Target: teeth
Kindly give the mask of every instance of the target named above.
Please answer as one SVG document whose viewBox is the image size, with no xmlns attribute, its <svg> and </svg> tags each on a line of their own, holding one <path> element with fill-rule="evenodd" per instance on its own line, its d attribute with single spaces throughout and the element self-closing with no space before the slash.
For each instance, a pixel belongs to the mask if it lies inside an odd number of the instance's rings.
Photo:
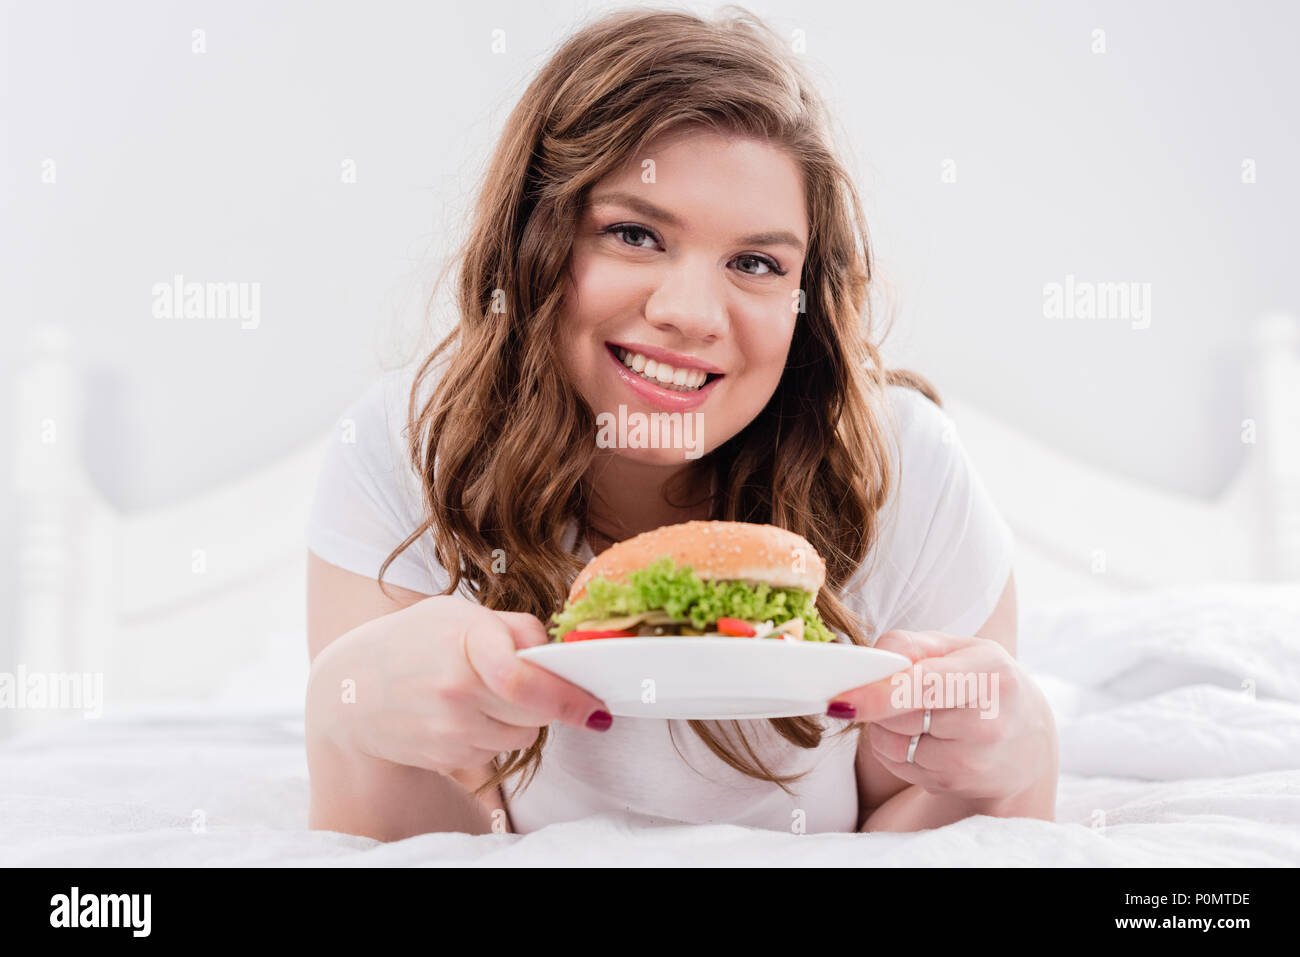
<svg viewBox="0 0 1300 957">
<path fill-rule="evenodd" d="M 700 370 L 681 368 L 677 369 L 667 364 L 650 359 L 639 353 L 634 353 L 620 347 L 614 347 L 616 354 L 627 367 L 642 377 L 670 390 L 687 392 L 696 391 L 705 384 L 708 375 Z"/>
</svg>

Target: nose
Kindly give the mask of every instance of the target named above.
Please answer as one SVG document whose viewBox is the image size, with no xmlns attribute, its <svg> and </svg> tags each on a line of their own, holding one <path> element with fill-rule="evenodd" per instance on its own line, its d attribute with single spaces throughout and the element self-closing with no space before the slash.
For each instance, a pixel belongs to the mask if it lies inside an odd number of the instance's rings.
<svg viewBox="0 0 1300 957">
<path fill-rule="evenodd" d="M 647 320 L 658 330 L 677 333 L 681 338 L 709 342 L 715 341 L 725 334 L 729 322 L 723 285 L 724 280 L 708 267 L 684 261 L 675 265 L 666 272 L 646 303 L 645 310 Z"/>
</svg>

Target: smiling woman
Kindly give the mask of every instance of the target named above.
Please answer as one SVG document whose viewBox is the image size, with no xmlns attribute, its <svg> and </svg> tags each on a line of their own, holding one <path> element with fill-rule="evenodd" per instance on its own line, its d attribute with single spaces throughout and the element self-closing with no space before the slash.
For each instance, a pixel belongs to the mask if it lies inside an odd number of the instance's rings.
<svg viewBox="0 0 1300 957">
<path fill-rule="evenodd" d="M 648 142 L 619 168 L 600 180 L 582 214 L 566 277 L 566 305 L 560 355 L 572 380 L 592 409 L 614 409 L 620 404 L 667 411 L 699 410 L 717 445 L 754 419 L 775 390 L 783 371 L 796 322 L 808 218 L 799 165 L 786 150 L 750 136 L 718 133 L 710 127 L 691 124 Z M 658 498 L 654 473 L 632 470 L 644 479 L 631 488 L 612 474 L 604 480 L 633 493 Z M 623 458 L 649 464 L 678 465 L 682 459 L 670 451 Z M 617 379 L 603 372 L 610 352 L 631 374 L 616 367 Z M 596 515 L 603 525 L 619 527 L 623 513 Z"/>
<path fill-rule="evenodd" d="M 600 18 L 568 39 L 543 67 L 512 112 L 485 177 L 460 263 L 457 326 L 391 398 L 391 382 L 353 410 L 362 444 L 336 447 L 316 495 L 311 539 L 322 590 L 364 587 L 341 569 L 381 582 L 391 567 L 405 587 L 400 610 L 352 631 L 317 660 L 308 726 L 321 728 L 312 789 L 335 829 L 386 806 L 406 824 L 373 828 L 387 834 L 454 827 L 438 812 L 439 775 L 452 776 L 522 831 L 604 810 L 636 810 L 663 820 L 721 821 L 787 829 L 797 808 L 811 830 L 854 830 L 863 807 L 905 787 L 849 732 L 862 728 L 813 715 L 760 721 L 610 720 L 598 703 L 571 686 L 544 685 L 544 672 L 514 657 L 514 649 L 547 641 L 544 627 L 596 550 L 654 528 L 701 519 L 771 524 L 806 538 L 827 565 L 815 610 L 827 629 L 856 644 L 871 644 L 889 628 L 948 629 L 971 636 L 989 620 L 1010 576 L 1011 537 L 976 481 L 930 386 L 915 374 L 884 370 L 865 303 L 872 267 L 858 195 L 833 149 L 822 101 L 777 36 L 747 13 L 709 22 L 686 13 L 632 10 Z M 691 446 L 600 441 L 601 420 L 688 411 L 700 421 Z M 390 676 L 377 698 L 390 703 L 382 715 L 337 708 L 335 681 L 375 669 Z M 364 800 L 334 801 L 330 782 L 369 780 Z M 413 556 L 416 543 L 437 564 L 433 574 Z M 499 785 L 520 776 L 508 798 Z"/>
</svg>

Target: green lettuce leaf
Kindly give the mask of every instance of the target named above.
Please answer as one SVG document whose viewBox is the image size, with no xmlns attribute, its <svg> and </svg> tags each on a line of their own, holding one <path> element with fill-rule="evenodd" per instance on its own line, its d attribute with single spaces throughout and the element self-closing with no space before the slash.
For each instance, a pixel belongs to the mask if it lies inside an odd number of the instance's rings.
<svg viewBox="0 0 1300 957">
<path fill-rule="evenodd" d="M 771 620 L 778 625 L 794 617 L 804 618 L 804 640 L 828 642 L 837 640 L 819 617 L 812 594 L 798 589 L 777 588 L 761 583 L 753 586 L 737 581 L 706 581 L 699 578 L 689 565 L 676 566 L 670 557 L 665 556 L 646 566 L 630 573 L 625 582 L 614 582 L 598 577 L 588 583 L 585 595 L 551 618 L 555 624 L 549 631 L 556 641 L 583 621 L 610 618 L 661 610 L 676 618 L 688 619 L 693 627 L 701 630 L 721 617 L 731 617 L 758 622 Z"/>
</svg>

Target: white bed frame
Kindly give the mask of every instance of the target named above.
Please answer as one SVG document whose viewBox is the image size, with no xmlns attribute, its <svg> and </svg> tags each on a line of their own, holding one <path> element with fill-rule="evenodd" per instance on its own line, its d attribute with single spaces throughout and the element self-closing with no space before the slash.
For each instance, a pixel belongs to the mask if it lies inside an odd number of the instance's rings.
<svg viewBox="0 0 1300 957">
<path fill-rule="evenodd" d="M 102 672 L 109 706 L 171 701 L 280 702 L 299 694 L 305 668 L 305 522 L 317 471 L 329 436 L 321 436 L 260 471 L 183 503 L 142 513 L 120 514 L 94 489 L 80 460 L 81 384 L 58 328 L 39 329 L 17 380 L 19 529 L 17 629 L 0 671 Z M 1174 584 L 1259 580 L 1300 580 L 1300 324 L 1292 316 L 1270 316 L 1255 323 L 1246 408 L 1255 410 L 1255 443 L 1245 445 L 1244 465 L 1226 493 L 1212 502 L 1171 494 L 1072 460 L 1000 423 L 959 397 L 944 396 L 959 436 L 1017 538 L 1016 574 L 1021 606 L 1060 599 L 1111 595 Z M 61 713 L 0 709 L 0 734 L 50 722 Z"/>
<path fill-rule="evenodd" d="M 1109 595 L 1171 585 L 1239 581 L 1300 581 L 1300 323 L 1293 316 L 1269 315 L 1252 324 L 1244 400 L 1249 419 L 1242 423 L 1243 464 L 1224 492 L 1213 501 L 1173 493 L 1082 463 L 1024 436 L 958 398 L 945 401 L 961 441 L 1017 538 L 1016 576 L 1021 604 L 1068 598 Z"/>
</svg>

